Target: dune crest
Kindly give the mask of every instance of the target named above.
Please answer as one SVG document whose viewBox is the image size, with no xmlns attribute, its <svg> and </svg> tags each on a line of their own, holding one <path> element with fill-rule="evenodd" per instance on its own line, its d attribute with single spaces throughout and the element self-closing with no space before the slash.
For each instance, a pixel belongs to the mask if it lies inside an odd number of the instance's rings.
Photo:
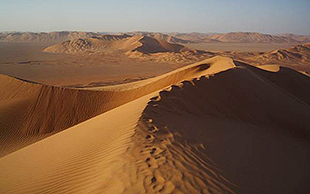
<svg viewBox="0 0 310 194">
<path fill-rule="evenodd" d="M 272 72 L 276 72 L 280 71 L 280 66 L 278 65 L 262 65 L 258 66 L 255 66 L 261 69 L 266 70 Z"/>
</svg>

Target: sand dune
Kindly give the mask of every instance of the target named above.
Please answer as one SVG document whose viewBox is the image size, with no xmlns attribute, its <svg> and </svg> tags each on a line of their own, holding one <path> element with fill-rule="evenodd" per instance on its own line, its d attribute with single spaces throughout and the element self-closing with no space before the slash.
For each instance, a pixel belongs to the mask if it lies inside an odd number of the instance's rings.
<svg viewBox="0 0 310 194">
<path fill-rule="evenodd" d="M 95 88 L 91 90 L 84 90 L 84 92 L 89 93 L 101 93 L 99 94 L 109 93 L 109 92 L 114 94 L 113 100 L 111 101 L 117 101 L 117 96 L 119 96 L 121 100 L 122 98 L 123 100 L 126 95 L 127 99 L 131 98 L 129 93 L 132 93 L 132 97 L 133 99 L 138 98 L 141 96 L 145 96 L 139 101 L 135 101 L 126 105 L 124 105 L 124 107 L 128 107 L 129 106 L 131 108 L 122 108 L 120 107 L 112 110 L 97 117 L 85 122 L 85 123 L 89 123 L 90 127 L 85 127 L 83 123 L 80 125 L 83 125 L 79 128 L 84 131 L 89 134 L 92 139 L 95 135 L 98 141 L 103 139 L 98 136 L 98 134 L 92 133 L 89 130 L 94 127 L 92 126 L 97 126 L 94 130 L 98 130 L 98 126 L 100 129 L 102 126 L 104 129 L 102 132 L 103 134 L 102 135 L 106 136 L 106 132 L 110 131 L 112 132 L 112 136 L 108 136 L 106 137 L 111 140 L 117 137 L 121 138 L 123 132 L 127 134 L 125 137 L 133 133 L 136 121 L 135 120 L 139 119 L 141 113 L 146 105 L 147 101 L 153 96 L 156 94 L 152 94 L 152 92 L 157 91 L 172 84 L 177 83 L 185 79 L 192 79 L 193 77 L 200 76 L 202 72 L 203 73 L 207 73 L 211 74 L 230 68 L 234 66 L 231 60 L 224 59 L 220 58 L 216 58 L 209 61 L 205 61 L 206 63 L 193 64 L 193 65 L 180 69 L 174 72 L 169 73 L 159 77 L 148 80 L 142 81 L 137 83 L 133 83 L 129 84 L 111 87 L 103 88 Z M 50 187 L 50 189 L 61 189 L 64 193 L 65 191 L 65 187 L 68 187 L 59 182 L 59 186 L 58 183 L 52 183 L 53 185 L 56 184 L 57 187 L 53 188 L 48 184 L 44 184 L 45 181 L 43 181 L 41 186 L 41 183 L 39 183 L 40 186 L 36 189 L 34 189 L 38 192 L 43 191 L 48 188 L 46 187 Z M 14 188 L 14 184 L 10 186 L 5 184 L 8 179 L 4 180 L 6 181 L 0 183 L 7 186 L 8 192 L 12 189 L 16 192 L 24 192 L 28 191 L 31 192 L 31 188 L 29 188 L 34 186 L 32 186 L 27 184 L 23 186 L 18 189 Z M 58 157 L 60 163 L 55 164 L 55 166 L 51 165 L 51 168 L 46 169 L 50 173 L 54 173 L 55 167 L 61 167 L 57 165 L 63 165 L 62 162 L 63 162 L 61 158 L 64 157 L 64 160 L 68 156 L 71 155 L 68 150 L 63 152 L 64 155 Z M 39 155 L 43 154 L 42 157 L 38 157 L 34 156 L 32 156 L 39 159 L 39 160 L 43 159 L 42 163 L 42 167 L 45 166 L 47 161 L 51 159 L 52 158 L 48 159 L 50 157 L 46 157 L 45 158 L 44 153 L 50 153 L 51 155 L 51 152 L 59 151 L 57 148 L 56 151 L 54 146 L 50 146 L 46 145 L 50 148 L 54 150 L 55 151 L 48 152 L 50 151 L 45 151 Z M 61 100 L 56 100 L 57 96 L 52 96 L 52 98 L 47 99 L 48 103 L 49 104 L 47 109 L 44 110 L 52 112 L 54 111 L 51 109 L 56 109 L 58 108 L 51 104 L 51 100 L 49 99 L 56 99 L 52 102 L 57 102 L 61 103 Z M 67 94 L 62 97 L 67 96 L 67 98 L 70 94 L 65 92 L 69 89 L 62 89 L 56 92 L 60 94 L 63 93 Z M 57 134 L 67 133 L 66 134 L 69 132 L 75 134 L 79 134 L 74 130 L 69 129 Z M 103 124 L 100 120 L 99 123 L 90 121 L 92 120 L 96 120 L 99 118 L 104 118 L 104 120 L 108 120 Z M 62 119 L 68 119 L 64 111 L 66 110 L 59 110 L 59 111 L 61 115 L 60 117 L 65 117 Z M 66 106 L 71 112 L 76 112 L 78 111 L 72 111 L 76 108 L 70 106 L 68 103 Z M 116 132 L 114 136 L 115 128 L 116 127 L 121 127 L 121 134 L 120 134 Z M 87 104 L 90 108 L 94 108 L 95 107 L 90 104 L 91 100 L 88 100 L 84 99 L 88 104 Z M 77 140 L 71 140 L 69 144 L 73 143 L 72 146 L 76 147 Z M 1 164 L 6 165 L 5 158 L 10 157 L 13 155 L 11 154 L 3 158 L 4 163 Z M 79 144 L 83 144 L 87 143 L 88 139 L 83 135 L 80 137 L 86 138 L 84 143 L 80 142 Z M 118 148 L 122 150 L 124 150 L 125 149 L 123 143 L 121 139 L 120 143 L 123 147 Z M 0 168 L 2 169 L 7 169 L 4 171 L 8 172 L 10 171 L 10 167 Z M 45 139 L 48 141 L 52 139 L 56 139 L 53 137 L 59 136 L 55 135 L 50 138 Z M 47 119 L 46 115 L 40 115 L 42 120 L 43 119 Z M 125 111 L 125 113 L 129 111 L 129 113 L 128 114 L 124 114 L 124 116 L 121 116 L 123 111 Z M 99 98 L 104 102 L 105 102 L 109 103 L 107 99 L 103 99 Z M 6 176 L 11 176 L 10 175 L 4 172 L 0 174 L 2 174 Z M 171 183 L 166 183 L 168 184 L 167 189 L 171 188 Z M 125 123 L 123 127 L 119 126 L 119 123 Z M 24 177 L 26 176 L 19 176 L 21 177 L 20 181 L 24 182 L 22 177 L 26 178 Z M 29 133 L 27 137 L 36 135 L 30 133 L 30 134 Z M 95 144 L 99 143 L 94 140 L 90 140 Z M 64 175 L 65 177 L 69 176 L 73 176 L 68 172 L 69 174 Z M 59 142 L 54 144 L 56 145 L 60 145 L 63 143 Z M 138 111 L 138 115 L 131 111 L 136 111 L 134 110 Z M 108 129 L 106 129 L 105 125 L 112 127 Z M 25 148 L 20 150 L 14 153 L 27 149 L 26 150 L 29 148 Z M 84 161 L 81 167 L 81 168 L 85 168 L 84 163 Z M 34 178 L 37 180 L 42 179 L 40 178 L 46 179 L 42 177 L 38 177 L 39 179 Z M 26 165 L 30 165 L 35 163 L 30 162 Z M 30 146 L 30 147 L 34 146 L 36 147 L 37 143 Z M 35 153 L 39 154 L 38 152 L 29 151 L 31 152 L 35 154 Z M 117 120 L 118 116 L 120 116 L 121 120 Z M 128 192 L 133 191 L 130 187 Z M 66 138 L 63 139 L 61 136 L 62 141 L 64 140 L 67 141 Z M 221 61 L 225 62 L 223 63 L 225 64 L 218 63 Z M 108 154 L 103 150 L 104 155 Z M 39 107 L 39 103 L 34 107 Z M 114 118 L 115 122 L 110 119 Z M 127 121 L 122 120 L 124 117 Z M 72 99 L 69 99 L 66 103 L 67 103 Z M 65 103 L 60 105 L 65 106 Z M 79 110 L 78 112 L 82 112 L 84 111 Z M 111 148 L 107 148 L 110 149 L 114 149 L 112 146 Z M 110 115 L 112 116 L 103 116 L 105 115 Z M 45 140 L 41 141 L 39 142 L 45 142 Z M 68 148 L 71 146 L 64 146 Z M 139 106 L 138 110 L 135 109 Z M 117 111 L 114 115 L 113 112 Z M 95 100 L 91 98 L 87 98 L 93 100 Z M 111 144 L 108 141 L 107 144 Z M 84 154 L 88 154 L 85 151 Z M 73 160 L 71 164 L 74 164 Z M 29 171 L 27 170 L 22 167 L 24 170 Z M 140 189 L 140 186 L 136 189 Z M 42 148 L 39 144 L 40 149 Z M 129 122 L 130 124 L 125 124 Z M 77 149 L 77 152 L 81 152 L 79 151 Z M 72 190 L 72 185 L 70 187 Z M 18 190 L 22 188 L 24 189 L 20 190 Z M 116 103 L 120 103 L 118 102 L 113 102 Z M 112 154 L 111 158 L 114 155 Z M 66 98 L 62 98 L 60 99 L 64 99 Z M 74 139 L 72 136 L 70 137 Z M 18 144 L 18 142 L 14 143 Z M 102 174 L 99 176 L 103 176 Z M 74 183 L 74 187 L 76 186 Z M 6 190 L 2 191 L 6 192 Z M 44 93 L 44 90 L 43 92 L 40 93 Z M 75 126 L 78 127 L 79 125 Z M 104 146 L 105 144 L 101 145 Z M 84 148 L 81 149 L 85 149 L 85 146 Z M 114 154 L 118 155 L 117 153 Z M 108 158 L 103 157 L 106 159 Z M 44 175 L 45 173 L 41 174 Z M 43 113 L 43 111 L 40 112 Z M 33 117 L 36 118 L 36 116 Z M 95 164 L 98 165 L 98 163 Z M 111 176 L 111 174 L 108 175 Z M 159 186 L 158 189 L 160 189 Z M 130 128 L 127 127 L 129 126 Z M 38 169 L 40 168 L 35 168 Z M 25 171 L 24 172 L 27 174 Z M 18 171 L 17 174 L 19 173 Z M 112 115 L 111 114 L 112 111 Z"/>
<path fill-rule="evenodd" d="M 5 111 L 2 117 L 4 120 L 3 124 L 6 130 L 2 131 L 1 138 L 1 155 L 7 154 L 28 144 L 38 140 L 37 137 L 45 137 L 65 129 L 126 103 L 150 93 L 180 81 L 184 79 L 200 69 L 196 64 L 171 73 L 155 78 L 130 84 L 126 84 L 118 86 L 89 89 L 87 90 L 64 88 L 25 82 L 6 76 L 2 75 L 0 80 L 2 87 L 1 98 L 4 104 Z M 10 119 L 14 115 L 16 122 L 4 122 Z M 20 106 L 24 108 L 18 109 L 14 106 Z"/>
<path fill-rule="evenodd" d="M 299 45 L 291 48 L 285 49 L 279 49 L 274 51 L 263 53 L 255 53 L 247 55 L 241 56 L 240 57 L 243 61 L 254 64 L 261 65 L 280 65 L 292 68 L 299 71 L 309 75 L 310 69 L 310 45 L 308 44 L 302 44 L 304 45 Z"/>
<path fill-rule="evenodd" d="M 310 93 L 305 91 L 309 88 L 310 78 L 289 69 L 281 68 L 278 73 L 264 71 L 238 63 L 236 68 L 220 73 L 208 79 L 204 78 L 197 79 L 172 88 L 170 92 L 162 92 L 158 98 L 149 103 L 143 114 L 145 118 L 151 118 L 155 126 L 170 135 L 173 148 L 184 153 L 189 153 L 193 152 L 201 158 L 211 158 L 225 174 L 228 179 L 238 186 L 238 192 L 243 193 L 307 193 L 310 189 L 306 180 L 310 178 L 308 172 L 309 166 L 307 156 L 310 152 L 309 141 L 309 101 Z M 170 150 L 164 156 L 169 160 L 169 154 L 173 153 L 171 158 L 176 157 L 177 153 Z M 157 140 L 157 134 L 151 133 Z M 308 138 L 303 141 L 298 138 Z M 187 144 L 187 149 L 181 147 Z M 167 173 L 162 169 L 162 173 Z M 202 191 L 197 189 L 197 193 Z"/>
<path fill-rule="evenodd" d="M 80 39 L 75 39 L 71 40 L 49 47 L 44 50 L 45 52 L 58 53 L 71 53 L 82 52 L 86 51 L 93 52 L 97 51 L 98 52 L 108 52 L 112 50 L 117 51 L 132 52 L 136 51 L 149 54 L 153 53 L 166 52 L 180 52 L 184 50 L 191 50 L 181 45 L 169 43 L 163 39 L 157 38 L 141 35 L 132 36 L 124 35 L 106 35 L 104 36 L 95 37 Z"/>
<path fill-rule="evenodd" d="M 121 57 L 125 56 L 130 58 L 147 61 L 154 61 L 158 63 L 168 62 L 169 63 L 191 63 L 205 59 L 215 55 L 211 52 L 201 51 L 199 50 L 191 49 L 182 45 L 168 42 L 167 41 L 157 37 L 156 35 L 152 37 L 147 35 L 136 35 L 132 36 L 126 35 L 106 35 L 102 36 L 80 39 L 75 39 L 66 41 L 62 43 L 51 46 L 44 49 L 44 52 L 53 53 L 79 54 L 88 55 L 105 55 L 103 54 L 115 55 L 115 53 L 122 55 Z"/>
<path fill-rule="evenodd" d="M 255 60 L 256 60 L 261 63 L 263 62 L 264 63 L 268 62 L 269 63 L 274 63 L 278 61 L 289 63 L 309 63 L 310 61 L 310 44 L 303 44 L 305 45 L 300 45 L 287 49 L 280 49 L 270 52 L 265 53 L 256 57 Z"/>
<path fill-rule="evenodd" d="M 0 185 L 0 193 L 240 193 L 309 193 L 309 188 L 307 184 L 309 164 L 306 157 L 310 152 L 309 141 L 310 96 L 308 89 L 310 85 L 309 77 L 287 68 L 264 67 L 258 68 L 224 57 L 215 57 L 179 69 L 155 78 L 121 85 L 83 89 L 71 89 L 31 83 L 2 75 L 0 79 L 2 87 L 0 91 L 1 105 L 5 111 L 1 113 L 1 132 Z"/>
</svg>

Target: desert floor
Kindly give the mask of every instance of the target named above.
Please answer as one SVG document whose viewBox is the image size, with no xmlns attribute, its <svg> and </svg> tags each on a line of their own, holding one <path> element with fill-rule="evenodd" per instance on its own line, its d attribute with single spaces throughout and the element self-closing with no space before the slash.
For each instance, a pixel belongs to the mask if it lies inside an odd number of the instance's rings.
<svg viewBox="0 0 310 194">
<path fill-rule="evenodd" d="M 181 66 L 172 64 L 148 62 L 126 58 L 128 57 L 118 54 L 103 56 L 83 56 L 45 53 L 41 50 L 54 43 L 0 43 L 0 73 L 9 75 L 24 79 L 47 84 L 67 86 L 69 85 L 80 86 L 91 84 L 92 85 L 110 85 L 138 80 L 156 76 L 168 72 Z"/>
</svg>

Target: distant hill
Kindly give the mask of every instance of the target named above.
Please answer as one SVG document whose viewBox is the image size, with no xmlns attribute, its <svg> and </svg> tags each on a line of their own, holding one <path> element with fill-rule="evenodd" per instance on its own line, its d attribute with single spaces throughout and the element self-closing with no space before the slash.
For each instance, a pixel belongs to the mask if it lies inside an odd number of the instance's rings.
<svg viewBox="0 0 310 194">
<path fill-rule="evenodd" d="M 169 35 L 188 41 L 191 43 L 199 43 L 216 42 L 221 42 L 217 40 L 215 40 L 209 39 L 212 34 L 206 33 L 195 33 L 197 32 L 189 33 L 179 33 L 175 32 L 177 33 L 169 33 Z"/>
<path fill-rule="evenodd" d="M 100 34 L 89 32 L 82 32 L 63 31 L 59 32 L 52 32 L 48 33 L 40 32 L 42 33 L 27 32 L 23 32 L 5 33 L 1 33 L 0 36 L 0 42 L 60 42 L 77 38 L 83 38 L 95 36 Z"/>
<path fill-rule="evenodd" d="M 306 64 L 310 64 L 310 44 L 302 44 L 304 45 L 299 45 L 291 48 L 285 49 L 280 49 L 262 54 L 257 56 L 251 57 L 251 59 L 258 62 L 258 63 L 265 64 L 277 64 L 281 65 L 285 64 L 292 65 L 297 65 L 297 64 L 301 65 Z"/>
<path fill-rule="evenodd" d="M 58 32 L 52 32 L 48 33 L 40 32 L 42 33 L 26 32 L 20 32 L 4 33 L 0 33 L 0 42 L 56 42 L 56 43 L 79 38 L 95 37 L 99 37 L 103 35 L 107 35 L 106 38 L 115 36 L 117 36 L 113 34 L 99 33 L 89 32 L 67 31 L 62 31 Z M 126 34 L 133 36 L 135 35 L 146 36 L 154 38 L 159 38 L 164 40 L 170 43 L 183 44 L 190 43 L 190 41 L 184 40 L 168 35 L 162 33 L 144 32 L 131 32 Z M 123 33 L 119 34 L 123 36 Z"/>
<path fill-rule="evenodd" d="M 133 32 L 125 33 L 131 36 L 147 36 L 152 38 L 165 40 L 167 42 L 175 44 L 200 43 L 220 42 L 231 43 L 269 43 L 284 44 L 288 43 L 293 44 L 301 44 L 305 43 L 310 42 L 310 36 L 297 35 L 293 34 L 287 34 L 275 35 L 265 34 L 254 32 L 241 32 L 219 33 L 176 33 L 170 33 L 166 34 L 157 32 L 144 32 L 136 31 L 138 32 Z M 42 33 L 26 32 L 0 33 L 0 42 L 53 42 L 57 43 L 65 41 L 79 38 L 98 37 L 104 35 L 101 33 L 88 32 L 68 31 L 62 31 L 58 32 Z M 122 33 L 118 35 L 124 35 Z M 115 36 L 114 34 L 109 36 Z"/>
<path fill-rule="evenodd" d="M 232 33 L 220 34 L 214 34 L 209 36 L 209 38 L 213 40 L 217 40 L 221 42 L 229 42 L 248 43 L 297 43 L 298 41 L 291 39 L 287 37 L 276 36 L 267 34 L 263 34 L 254 32 L 230 32 Z"/>
<path fill-rule="evenodd" d="M 302 37 L 297 35 L 283 36 L 279 36 L 254 32 L 231 32 L 229 33 L 223 33 L 225 34 L 217 33 L 170 33 L 171 36 L 189 41 L 193 43 L 206 43 L 211 42 L 242 43 L 280 43 L 278 44 L 287 43 L 297 43 L 295 44 L 301 43 L 308 42 L 310 41 L 309 37 Z"/>
<path fill-rule="evenodd" d="M 281 34 L 281 36 L 296 40 L 297 41 L 304 43 L 310 42 L 310 35 L 304 35 L 288 34 Z"/>
<path fill-rule="evenodd" d="M 191 41 L 187 40 L 182 40 L 184 39 L 174 37 L 174 36 L 161 33 L 157 32 L 156 33 L 152 32 L 141 32 L 137 31 L 139 32 L 132 32 L 127 34 L 136 35 L 141 35 L 150 37 L 155 38 L 162 39 L 170 43 L 182 44 L 191 43 Z"/>
</svg>

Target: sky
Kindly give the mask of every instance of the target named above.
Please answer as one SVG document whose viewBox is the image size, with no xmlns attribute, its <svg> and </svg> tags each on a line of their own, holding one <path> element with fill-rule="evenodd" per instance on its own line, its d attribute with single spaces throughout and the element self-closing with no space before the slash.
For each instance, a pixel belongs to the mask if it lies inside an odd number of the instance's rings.
<svg viewBox="0 0 310 194">
<path fill-rule="evenodd" d="M 241 31 L 266 33 L 271 34 L 290 33 L 310 35 L 310 0 L 213 0 L 112 0 L 8 0 L 0 0 L 0 31 L 31 31 L 35 32 L 64 31 L 124 32 L 135 31 L 174 32 L 201 32 L 205 33 L 214 32 L 223 33 Z"/>
</svg>

